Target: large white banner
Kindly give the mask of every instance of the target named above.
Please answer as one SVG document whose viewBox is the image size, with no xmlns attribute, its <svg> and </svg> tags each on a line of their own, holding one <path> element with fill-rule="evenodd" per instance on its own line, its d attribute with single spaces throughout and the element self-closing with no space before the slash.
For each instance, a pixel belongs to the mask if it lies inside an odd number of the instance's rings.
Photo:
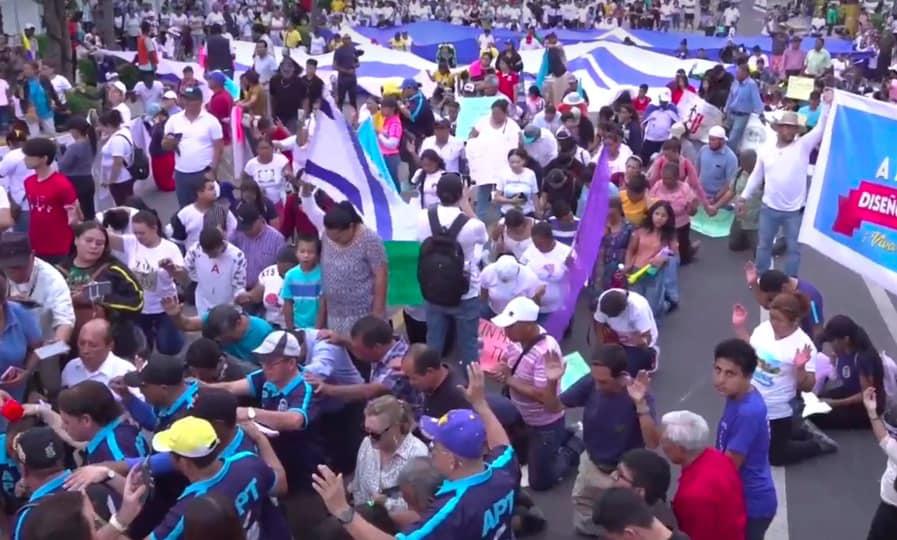
<svg viewBox="0 0 897 540">
<path fill-rule="evenodd" d="M 893 293 L 897 293 L 897 144 L 897 106 L 839 91 L 834 94 L 833 108 L 827 118 L 826 127 L 809 194 L 799 240 L 848 268 L 872 280 Z"/>
</svg>

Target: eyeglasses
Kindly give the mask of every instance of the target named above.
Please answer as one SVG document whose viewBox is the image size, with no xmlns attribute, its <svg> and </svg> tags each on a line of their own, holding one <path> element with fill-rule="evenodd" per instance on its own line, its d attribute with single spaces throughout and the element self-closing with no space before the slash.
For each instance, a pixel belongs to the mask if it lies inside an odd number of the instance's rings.
<svg viewBox="0 0 897 540">
<path fill-rule="evenodd" d="M 374 442 L 379 442 L 383 437 L 394 425 L 390 425 L 380 432 L 376 432 L 366 429 L 363 425 L 363 428 L 368 437 Z"/>
</svg>

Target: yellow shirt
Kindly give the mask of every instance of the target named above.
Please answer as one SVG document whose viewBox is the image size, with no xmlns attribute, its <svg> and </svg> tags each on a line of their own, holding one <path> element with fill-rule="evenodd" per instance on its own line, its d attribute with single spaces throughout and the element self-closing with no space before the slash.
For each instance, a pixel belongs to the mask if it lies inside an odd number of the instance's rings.
<svg viewBox="0 0 897 540">
<path fill-rule="evenodd" d="M 291 30 L 286 33 L 284 43 L 286 47 L 291 49 L 296 48 L 300 46 L 302 42 L 302 38 L 300 32 L 296 29 Z"/>
<path fill-rule="evenodd" d="M 624 214 L 627 220 L 635 226 L 639 227 L 647 216 L 647 197 L 643 196 L 641 200 L 635 201 L 631 201 L 626 190 L 620 190 L 620 198 Z"/>
<path fill-rule="evenodd" d="M 437 84 L 441 86 L 454 87 L 454 76 L 451 72 L 443 73 L 439 71 L 434 73 L 434 79 Z"/>
<path fill-rule="evenodd" d="M 343 12 L 345 8 L 345 2 L 342 0 L 333 0 L 331 3 L 331 10 L 336 13 Z"/>
</svg>

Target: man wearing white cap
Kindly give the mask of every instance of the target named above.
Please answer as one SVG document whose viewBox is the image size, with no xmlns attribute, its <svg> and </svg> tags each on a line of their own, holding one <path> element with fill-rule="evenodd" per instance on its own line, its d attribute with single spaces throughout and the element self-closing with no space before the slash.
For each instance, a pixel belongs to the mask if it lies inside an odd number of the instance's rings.
<svg viewBox="0 0 897 540">
<path fill-rule="evenodd" d="M 644 162 L 648 163 L 652 155 L 660 150 L 664 142 L 670 138 L 670 131 L 673 125 L 680 120 L 679 114 L 676 106 L 671 103 L 671 93 L 668 88 L 660 89 L 658 105 L 649 105 L 645 111 L 643 123 L 644 127 L 644 139 L 641 156 Z"/>
<path fill-rule="evenodd" d="M 510 398 L 526 423 L 529 443 L 528 448 L 529 482 L 531 489 L 539 491 L 551 489 L 578 463 L 578 452 L 567 445 L 579 442 L 567 430 L 563 411 L 553 412 L 546 409 L 544 404 L 552 397 L 545 370 L 546 358 L 550 355 L 562 356 L 559 344 L 537 322 L 540 307 L 531 299 L 521 296 L 510 301 L 501 313 L 492 319 L 493 324 L 504 329 L 506 336 L 512 343 L 504 357 L 507 363 L 499 363 L 496 372 L 489 375 L 508 387 Z"/>
<path fill-rule="evenodd" d="M 484 315 L 490 318 L 503 311 L 511 300 L 519 296 L 525 296 L 531 298 L 538 303 L 545 291 L 546 287 L 531 269 L 517 262 L 514 256 L 506 254 L 499 257 L 495 262 L 488 265 L 482 270 L 480 277 L 481 297 L 484 302 Z"/>
<path fill-rule="evenodd" d="M 727 138 L 725 129 L 718 125 L 710 128 L 708 135 L 708 144 L 699 150 L 697 163 L 695 163 L 700 181 L 710 202 L 716 202 L 725 191 L 734 178 L 738 168 L 738 161 L 736 155 L 726 144 Z"/>
<path fill-rule="evenodd" d="M 168 115 L 170 117 L 175 114 L 182 111 L 182 108 L 178 106 L 177 99 L 177 94 L 172 90 L 166 90 L 162 96 L 161 107 Z"/>
<path fill-rule="evenodd" d="M 735 204 L 739 214 L 745 212 L 746 202 L 763 185 L 762 205 L 759 214 L 756 265 L 760 273 L 771 267 L 772 250 L 775 237 L 779 230 L 783 228 L 786 244 L 785 264 L 784 271 L 788 276 L 797 276 L 800 259 L 798 235 L 807 198 L 807 170 L 812 150 L 820 143 L 833 97 L 830 88 L 822 96 L 823 106 L 819 120 L 815 127 L 802 137 L 797 137 L 800 127 L 799 114 L 787 110 L 775 122 L 777 137 L 776 143 L 758 156 L 758 160 L 744 189 Z"/>
</svg>

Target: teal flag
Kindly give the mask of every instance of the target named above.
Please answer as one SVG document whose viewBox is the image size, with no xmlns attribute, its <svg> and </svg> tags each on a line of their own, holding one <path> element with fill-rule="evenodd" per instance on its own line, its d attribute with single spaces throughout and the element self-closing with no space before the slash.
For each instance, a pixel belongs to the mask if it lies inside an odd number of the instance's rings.
<svg viewBox="0 0 897 540">
<path fill-rule="evenodd" d="M 417 270 L 420 251 L 420 243 L 416 241 L 384 241 L 388 264 L 387 306 L 415 306 L 422 305 L 423 301 L 417 276 Z"/>
<path fill-rule="evenodd" d="M 361 147 L 369 162 L 375 167 L 382 178 L 387 181 L 386 184 L 391 185 L 399 193 L 398 179 L 392 178 L 379 146 L 375 129 L 373 125 L 373 120 L 369 118 L 362 123 L 358 129 L 357 136 Z"/>
</svg>

